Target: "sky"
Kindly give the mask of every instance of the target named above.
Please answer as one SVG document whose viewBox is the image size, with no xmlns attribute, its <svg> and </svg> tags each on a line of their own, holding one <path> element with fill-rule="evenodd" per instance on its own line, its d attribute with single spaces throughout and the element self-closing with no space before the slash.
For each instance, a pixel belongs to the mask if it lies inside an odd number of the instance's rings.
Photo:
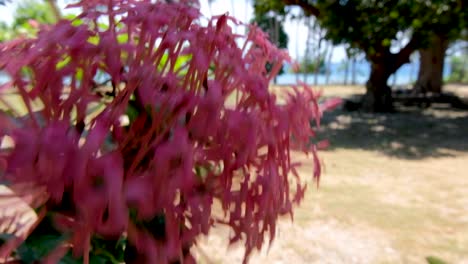
<svg viewBox="0 0 468 264">
<path fill-rule="evenodd" d="M 208 0 L 200 0 L 201 11 L 204 16 L 209 17 L 213 15 L 218 15 L 226 13 L 237 18 L 239 20 L 245 22 L 250 21 L 253 15 L 253 9 L 251 1 L 247 0 L 217 0 L 213 1 L 210 8 L 208 4 Z M 296 59 L 302 57 L 304 54 L 307 35 L 307 28 L 302 23 L 298 25 L 298 23 L 294 21 L 287 21 L 284 24 L 284 28 L 289 37 L 288 50 L 292 58 Z M 0 6 L 0 19 L 9 23 L 12 19 L 14 7 L 14 4 L 7 4 L 7 6 Z M 337 46 L 334 50 L 332 58 L 332 62 L 341 62 L 345 57 L 345 49 L 341 46 Z M 63 8 L 66 6 L 66 2 L 74 2 L 69 0 L 58 0 L 59 6 Z M 64 9 L 64 13 L 71 12 Z M 12 0 L 13 3 L 19 0 Z"/>
<path fill-rule="evenodd" d="M 211 3 L 211 12 L 208 4 L 208 0 L 200 0 L 201 12 L 206 16 L 223 14 L 227 12 L 231 15 L 244 22 L 249 22 L 253 16 L 253 9 L 252 2 L 248 0 L 216 0 Z M 295 59 L 303 56 L 306 47 L 307 29 L 303 23 L 298 24 L 297 22 L 288 20 L 284 24 L 284 28 L 289 37 L 288 48 L 291 57 Z M 335 62 L 341 62 L 345 57 L 345 49 L 342 47 L 336 47 L 333 54 L 332 61 Z"/>
</svg>

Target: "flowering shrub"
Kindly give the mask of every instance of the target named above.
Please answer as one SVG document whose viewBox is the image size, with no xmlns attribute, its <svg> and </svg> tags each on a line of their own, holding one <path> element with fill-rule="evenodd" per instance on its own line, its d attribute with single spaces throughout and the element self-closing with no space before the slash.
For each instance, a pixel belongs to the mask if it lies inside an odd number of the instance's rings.
<svg viewBox="0 0 468 264">
<path fill-rule="evenodd" d="M 253 249 L 262 247 L 265 237 L 274 240 L 277 217 L 292 213 L 293 205 L 299 203 L 304 195 L 305 185 L 297 174 L 290 153 L 293 148 L 312 153 L 315 163 L 313 175 L 317 181 L 321 173 L 315 146 L 310 140 L 314 135 L 311 119 L 318 125 L 323 111 L 336 105 L 337 101 L 318 105 L 318 95 L 307 87 L 296 88 L 281 100 L 268 91 L 268 85 L 288 57 L 286 53 L 275 48 L 257 28 L 249 26 L 247 36 L 234 35 L 231 26 L 240 23 L 226 15 L 215 17 L 205 25 L 200 24 L 201 15 L 193 3 L 170 3 L 143 1 L 84 0 L 75 5 L 83 10 L 74 20 L 63 20 L 52 26 L 40 28 L 37 38 L 15 40 L 1 45 L 0 58 L 1 68 L 11 79 L 1 87 L 3 109 L 0 114 L 0 138 L 12 141 L 11 146 L 2 149 L 0 160 L 0 175 L 5 184 L 27 186 L 30 199 L 39 217 L 27 232 L 7 241 L 0 252 L 4 258 L 14 254 L 21 257 L 21 246 L 44 234 L 56 236 L 51 250 L 36 251 L 34 256 L 46 263 L 55 263 L 67 256 L 70 248 L 75 259 L 81 258 L 86 263 L 107 250 L 110 262 L 145 263 L 194 263 L 189 251 L 199 235 L 206 234 L 213 225 L 228 225 L 234 233 L 229 242 L 245 241 L 245 262 Z M 17 92 L 21 98 L 20 102 L 12 102 L 7 96 Z M 268 72 L 265 67 L 268 62 L 272 65 Z M 28 114 L 21 113 L 23 107 Z"/>
</svg>

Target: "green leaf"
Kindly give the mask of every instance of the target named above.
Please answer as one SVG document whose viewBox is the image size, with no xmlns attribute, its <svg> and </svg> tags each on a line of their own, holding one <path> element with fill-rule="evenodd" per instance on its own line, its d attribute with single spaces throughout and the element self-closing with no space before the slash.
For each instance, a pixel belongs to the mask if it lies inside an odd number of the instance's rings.
<svg viewBox="0 0 468 264">
<path fill-rule="evenodd" d="M 180 69 L 182 67 L 188 62 L 191 60 L 192 56 L 193 55 L 182 55 L 177 57 L 174 68 L 176 71 Z"/>
<path fill-rule="evenodd" d="M 124 34 L 119 34 L 117 37 L 117 39 L 118 43 L 122 44 L 123 43 L 127 43 L 128 41 L 128 34 L 126 33 L 122 33 Z"/>
<path fill-rule="evenodd" d="M 90 259 L 90 263 L 101 263 L 108 264 L 110 263 L 115 264 L 119 264 L 124 262 L 124 254 L 126 242 L 127 240 L 122 237 L 118 240 L 108 240 L 96 237 L 92 238 L 92 249 Z"/>
<path fill-rule="evenodd" d="M 190 54 L 186 55 L 181 55 L 176 58 L 174 65 L 174 70 L 176 71 L 180 69 L 185 65 L 192 59 L 192 55 Z M 166 63 L 169 58 L 168 54 L 166 52 L 162 57 L 158 66 L 158 69 L 161 70 Z M 183 71 L 182 74 L 184 74 Z"/>
<path fill-rule="evenodd" d="M 394 10 L 395 11 L 390 12 L 390 18 L 394 19 L 398 18 L 399 14 L 398 11 Z"/>
<path fill-rule="evenodd" d="M 109 29 L 109 25 L 105 23 L 98 23 L 98 29 L 103 30 L 107 30 Z"/>
<path fill-rule="evenodd" d="M 138 117 L 139 113 L 137 109 L 131 105 L 129 104 L 127 109 L 126 112 L 127 117 L 128 115 L 129 121 L 131 123 Z"/>
<path fill-rule="evenodd" d="M 430 257 L 426 257 L 426 260 L 428 264 L 446 264 L 448 263 L 438 258 L 433 256 L 428 256 Z"/>
<path fill-rule="evenodd" d="M 391 44 L 391 40 L 389 39 L 385 39 L 382 41 L 382 45 L 386 47 L 390 46 Z"/>
<path fill-rule="evenodd" d="M 88 40 L 89 43 L 94 45 L 98 45 L 100 40 L 99 36 L 91 36 L 93 37 L 89 37 Z"/>
<path fill-rule="evenodd" d="M 83 76 L 83 69 L 79 68 L 78 70 L 77 68 L 76 74 L 75 76 L 77 80 L 82 80 Z"/>
<path fill-rule="evenodd" d="M 58 70 L 62 69 L 71 61 L 71 57 L 68 56 L 66 57 L 61 61 L 58 62 L 56 66 L 56 70 Z"/>
<path fill-rule="evenodd" d="M 196 176 L 202 181 L 207 177 L 209 172 L 208 168 L 207 168 L 203 166 L 195 166 L 195 168 Z"/>
<path fill-rule="evenodd" d="M 71 251 L 69 251 L 60 261 L 58 264 L 82 264 L 83 262 L 83 260 L 81 258 L 79 259 L 74 258 L 72 255 Z M 90 261 L 92 264 L 91 260 Z"/>
<path fill-rule="evenodd" d="M 94 255 L 90 256 L 90 263 L 95 264 L 108 264 L 110 263 L 115 264 L 119 264 L 123 262 L 123 260 L 121 261 L 117 260 L 112 254 L 104 250 L 103 250 L 98 249 L 93 252 L 94 253 L 98 255 Z M 123 255 L 123 249 L 122 251 L 122 257 Z"/>
<path fill-rule="evenodd" d="M 64 15 L 63 18 L 67 20 L 70 20 L 72 25 L 76 27 L 84 24 L 84 21 L 81 19 L 76 17 L 76 15 L 72 14 L 66 14 L 68 15 Z"/>
<path fill-rule="evenodd" d="M 412 27 L 416 29 L 421 27 L 422 25 L 422 24 L 421 20 L 417 19 L 414 19 L 412 22 Z"/>
<path fill-rule="evenodd" d="M 22 261 L 25 263 L 34 263 L 42 259 L 46 256 L 59 245 L 62 241 L 66 239 L 66 236 L 62 235 L 36 235 L 32 234 L 34 235 L 29 236 L 25 242 L 17 249 L 17 253 Z"/>
</svg>

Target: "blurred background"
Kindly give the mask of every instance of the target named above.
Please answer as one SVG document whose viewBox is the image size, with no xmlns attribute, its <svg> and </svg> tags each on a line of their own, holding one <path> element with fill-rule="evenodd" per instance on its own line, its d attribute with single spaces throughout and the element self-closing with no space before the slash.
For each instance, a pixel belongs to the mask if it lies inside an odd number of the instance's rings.
<svg viewBox="0 0 468 264">
<path fill-rule="evenodd" d="M 325 97 L 340 97 L 346 100 L 342 108 L 325 114 L 319 137 L 330 140 L 331 146 L 321 154 L 325 170 L 319 189 L 310 186 L 303 204 L 297 210 L 292 224 L 289 218 L 281 221 L 274 244 L 252 256 L 251 263 L 468 263 L 468 51 L 467 2 L 462 0 L 361 0 L 316 0 L 200 0 L 200 9 L 205 17 L 227 13 L 246 23 L 256 23 L 269 34 L 270 40 L 280 47 L 287 50 L 300 67 L 297 71 L 289 64 L 285 64 L 280 74 L 271 85 L 271 91 L 280 94 L 288 91 L 290 85 L 300 81 L 308 83 L 323 91 Z M 56 0 L 6 0 L 0 8 L 0 41 L 5 41 L 21 35 L 32 36 L 37 33 L 34 20 L 40 23 L 53 23 L 59 18 L 72 18 L 77 11 L 64 7 L 72 1 Z M 199 263 L 241 263 L 243 255 L 241 247 L 224 247 L 229 230 L 218 228 L 199 241 L 197 254 Z M 304 155 L 295 152 L 296 158 L 304 162 L 300 175 L 312 179 L 312 162 Z M 235 28 L 238 33 L 245 33 L 245 28 Z"/>
</svg>

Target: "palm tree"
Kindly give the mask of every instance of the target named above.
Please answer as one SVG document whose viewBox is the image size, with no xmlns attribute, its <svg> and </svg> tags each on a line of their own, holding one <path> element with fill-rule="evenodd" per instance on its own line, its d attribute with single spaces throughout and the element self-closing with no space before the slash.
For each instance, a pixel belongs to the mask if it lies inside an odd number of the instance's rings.
<svg viewBox="0 0 468 264">
<path fill-rule="evenodd" d="M 299 61 L 299 48 L 298 41 L 297 41 L 299 38 L 299 29 L 301 21 L 301 19 L 298 15 L 297 19 L 297 23 L 296 32 L 296 43 L 295 48 L 296 60 Z M 297 71 L 296 74 L 296 82 L 300 81 L 299 80 L 299 71 Z"/>
<path fill-rule="evenodd" d="M 312 19 L 310 17 L 306 17 L 305 20 L 305 21 L 307 28 L 307 34 L 306 47 L 304 57 L 304 61 L 306 61 L 309 59 L 310 53 L 310 49 L 314 47 L 311 46 L 313 42 L 313 28 L 315 28 L 315 19 L 312 23 Z M 308 72 L 305 68 L 304 71 L 304 83 L 307 83 Z"/>
<path fill-rule="evenodd" d="M 334 47 L 332 43 L 330 42 L 328 46 L 329 51 L 327 51 L 328 53 L 328 57 L 325 63 L 326 67 L 326 75 L 325 84 L 329 85 L 329 81 L 331 73 L 331 62 L 333 55 L 334 51 Z"/>
</svg>

